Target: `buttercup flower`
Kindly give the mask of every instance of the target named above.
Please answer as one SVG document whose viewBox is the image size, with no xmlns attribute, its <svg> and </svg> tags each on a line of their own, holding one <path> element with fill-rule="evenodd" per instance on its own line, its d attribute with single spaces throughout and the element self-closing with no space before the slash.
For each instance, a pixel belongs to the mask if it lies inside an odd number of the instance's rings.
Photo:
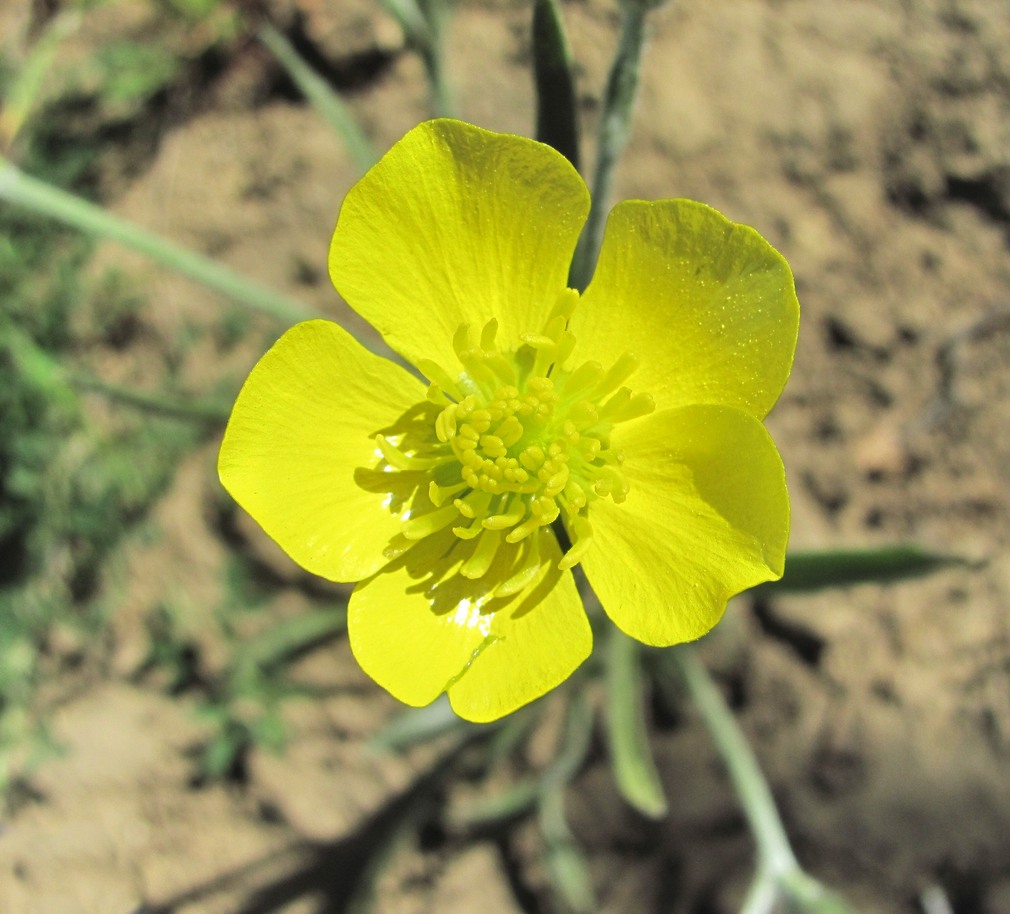
<svg viewBox="0 0 1010 914">
<path fill-rule="evenodd" d="M 341 294 L 425 380 L 365 349 L 336 323 L 314 319 L 291 328 L 255 366 L 237 399 L 220 451 L 219 477 L 235 498 L 301 567 L 333 581 L 356 582 L 347 610 L 351 649 L 364 670 L 399 699 L 420 707 L 445 691 L 458 715 L 477 721 L 496 719 L 545 693 L 568 677 L 591 652 L 592 634 L 570 569 L 580 564 L 607 614 L 622 631 L 650 645 L 669 645 L 698 638 L 717 624 L 730 595 L 781 575 L 790 519 L 782 462 L 762 423 L 791 371 L 799 308 L 787 262 L 757 233 L 692 200 L 623 201 L 610 214 L 596 272 L 584 295 L 566 287 L 570 260 L 590 203 L 587 188 L 572 166 L 551 148 L 523 137 L 496 134 L 453 120 L 435 120 L 411 130 L 347 193 L 328 254 L 331 278 Z"/>
</svg>

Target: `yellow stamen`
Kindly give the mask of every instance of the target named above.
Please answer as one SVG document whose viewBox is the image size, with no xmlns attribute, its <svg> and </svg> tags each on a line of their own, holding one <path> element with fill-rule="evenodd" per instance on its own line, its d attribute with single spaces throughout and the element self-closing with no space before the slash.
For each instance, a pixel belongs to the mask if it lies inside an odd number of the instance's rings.
<svg viewBox="0 0 1010 914">
<path fill-rule="evenodd" d="M 467 561 L 460 567 L 460 573 L 467 578 L 476 579 L 485 575 L 489 569 L 496 555 L 502 537 L 500 531 L 485 529 L 477 542 L 476 548 Z"/>
</svg>

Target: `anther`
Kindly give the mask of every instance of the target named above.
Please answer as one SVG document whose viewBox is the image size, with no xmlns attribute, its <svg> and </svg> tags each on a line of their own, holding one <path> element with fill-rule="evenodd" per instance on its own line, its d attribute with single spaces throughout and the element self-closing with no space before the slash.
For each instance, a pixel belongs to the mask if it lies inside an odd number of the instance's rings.
<svg viewBox="0 0 1010 914">
<path fill-rule="evenodd" d="M 449 504 L 428 513 L 413 517 L 403 522 L 400 533 L 408 540 L 420 540 L 450 525 L 460 515 L 454 504 Z"/>
<path fill-rule="evenodd" d="M 638 358 L 630 352 L 624 352 L 607 372 L 597 387 L 597 396 L 602 396 L 612 391 L 625 381 L 637 368 L 640 363 Z"/>
<path fill-rule="evenodd" d="M 501 438 L 495 435 L 489 434 L 485 434 L 480 437 L 479 443 L 484 452 L 488 457 L 493 458 L 503 457 L 507 454 L 507 450 Z"/>
<path fill-rule="evenodd" d="M 446 393 L 437 383 L 431 382 L 428 387 L 426 393 L 426 399 L 431 403 L 437 406 L 444 407 L 447 403 L 451 403 L 452 399 Z"/>
<path fill-rule="evenodd" d="M 562 383 L 562 392 L 566 398 L 575 399 L 600 383 L 604 376 L 604 369 L 600 363 L 593 361 L 587 361 L 572 372 Z"/>
<path fill-rule="evenodd" d="M 549 316 L 548 321 L 558 316 L 563 317 L 566 322 L 572 317 L 579 300 L 579 294 L 576 289 L 567 288 L 559 294 Z"/>
<path fill-rule="evenodd" d="M 463 399 L 463 395 L 456 382 L 442 367 L 432 360 L 424 359 L 418 359 L 415 364 L 419 371 L 431 382 L 437 385 L 451 397 L 458 401 Z"/>
<path fill-rule="evenodd" d="M 482 349 L 488 352 L 495 351 L 495 340 L 499 324 L 496 318 L 491 318 L 484 326 L 481 333 L 480 344 Z"/>
<path fill-rule="evenodd" d="M 526 507 L 523 501 L 517 498 L 513 502 L 509 510 L 504 513 L 492 515 L 484 518 L 482 522 L 485 528 L 491 530 L 503 530 L 513 526 L 521 521 L 526 516 Z"/>
<path fill-rule="evenodd" d="M 418 471 L 429 470 L 448 462 L 452 459 L 452 454 L 427 457 L 419 457 L 406 455 L 382 434 L 377 434 L 374 440 L 384 460 L 391 466 L 399 470 L 408 471 Z"/>
<path fill-rule="evenodd" d="M 501 422 L 495 430 L 495 433 L 502 443 L 504 447 L 509 448 L 516 444 L 522 437 L 524 430 L 522 425 L 514 415 L 509 414 Z"/>
<path fill-rule="evenodd" d="M 620 416 L 630 403 L 632 395 L 630 389 L 626 387 L 622 387 L 605 402 L 600 410 L 600 418 L 605 421 L 613 421 Z"/>
<path fill-rule="evenodd" d="M 495 589 L 495 598 L 505 598 L 521 592 L 533 582 L 542 567 L 539 552 L 539 536 L 527 540 L 529 544 L 523 557 L 521 568 L 507 580 Z"/>
<path fill-rule="evenodd" d="M 435 427 L 436 435 L 439 440 L 444 443 L 448 442 L 457 432 L 456 413 L 457 407 L 453 404 L 442 410 L 436 418 Z"/>
<path fill-rule="evenodd" d="M 581 485 L 573 479 L 569 479 L 564 490 L 564 497 L 569 507 L 577 511 L 584 507 L 589 502 L 585 491 Z"/>
<path fill-rule="evenodd" d="M 538 351 L 545 349 L 552 349 L 556 344 L 554 339 L 546 335 L 540 334 L 525 333 L 520 336 L 523 343 Z"/>
<path fill-rule="evenodd" d="M 569 477 L 569 470 L 566 464 L 545 483 L 544 490 L 544 495 L 548 497 L 553 498 L 564 489 Z"/>
<path fill-rule="evenodd" d="M 531 445 L 523 450 L 519 456 L 520 463 L 530 472 L 535 473 L 540 469 L 545 459 L 545 455 L 543 451 L 539 446 Z"/>
<path fill-rule="evenodd" d="M 514 544 L 518 543 L 533 533 L 544 525 L 539 518 L 531 516 L 527 520 L 511 529 L 505 537 L 506 542 L 510 544 Z"/>
<path fill-rule="evenodd" d="M 495 557 L 502 537 L 500 531 L 490 530 L 485 529 L 480 537 L 472 554 L 463 564 L 460 569 L 460 573 L 467 578 L 476 579 L 487 573 Z"/>
<path fill-rule="evenodd" d="M 468 526 L 458 526 L 452 528 L 453 534 L 460 539 L 465 540 L 470 540 L 476 538 L 484 529 L 478 521 Z"/>
<path fill-rule="evenodd" d="M 441 507 L 447 499 L 458 494 L 467 488 L 467 484 L 463 482 L 448 486 L 441 486 L 433 480 L 430 480 L 428 490 L 429 498 L 435 507 Z"/>
<path fill-rule="evenodd" d="M 563 571 L 570 569 L 580 562 L 591 544 L 593 533 L 592 527 L 588 519 L 582 515 L 576 515 L 570 518 L 567 525 L 573 544 L 558 563 L 558 568 Z"/>
</svg>

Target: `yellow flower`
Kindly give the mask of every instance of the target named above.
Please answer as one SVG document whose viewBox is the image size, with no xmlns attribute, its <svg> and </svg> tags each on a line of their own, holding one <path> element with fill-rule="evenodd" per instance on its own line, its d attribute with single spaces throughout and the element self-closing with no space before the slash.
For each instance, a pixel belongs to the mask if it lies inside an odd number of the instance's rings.
<svg viewBox="0 0 1010 914">
<path fill-rule="evenodd" d="M 717 624 L 731 595 L 782 574 L 790 510 L 781 460 L 761 421 L 775 402 L 792 367 L 799 308 L 788 264 L 758 233 L 690 200 L 625 201 L 612 210 L 594 278 L 583 295 L 566 287 L 571 256 L 589 207 L 587 187 L 569 163 L 547 145 L 440 119 L 413 128 L 351 190 L 343 203 L 329 254 L 330 274 L 339 292 L 425 380 L 366 350 L 338 325 L 321 319 L 293 326 L 255 366 L 237 399 L 220 452 L 219 473 L 228 490 L 299 565 L 333 581 L 357 582 L 347 607 L 350 645 L 362 669 L 404 703 L 424 706 L 445 690 L 458 715 L 476 721 L 493 720 L 540 696 L 567 678 L 591 652 L 592 634 L 570 568 L 580 563 L 604 609 L 621 630 L 646 644 L 669 645 L 698 638 Z"/>
</svg>

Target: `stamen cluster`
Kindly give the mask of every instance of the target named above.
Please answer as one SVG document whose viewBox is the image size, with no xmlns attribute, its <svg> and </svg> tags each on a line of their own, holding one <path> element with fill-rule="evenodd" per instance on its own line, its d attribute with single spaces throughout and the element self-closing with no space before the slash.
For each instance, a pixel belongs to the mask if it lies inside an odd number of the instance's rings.
<svg viewBox="0 0 1010 914">
<path fill-rule="evenodd" d="M 592 540 L 589 507 L 596 498 L 608 497 L 618 504 L 625 500 L 630 487 L 621 467 L 624 456 L 610 445 L 614 425 L 653 412 L 653 398 L 621 386 L 637 367 L 637 359 L 627 352 L 606 372 L 598 362 L 587 361 L 570 370 L 567 365 L 576 341 L 566 326 L 579 296 L 572 290 L 565 290 L 540 334 L 525 334 L 518 350 L 506 356 L 496 347 L 497 320 L 491 319 L 477 336 L 469 325 L 460 326 L 452 342 L 463 370 L 454 376 L 433 361 L 417 365 L 429 380 L 428 401 L 438 409 L 427 441 L 375 439 L 387 468 L 427 473 L 427 508 L 409 512 L 400 531 L 405 541 L 417 541 L 450 526 L 456 538 L 469 545 L 459 573 L 474 579 L 484 577 L 503 549 L 513 551 L 510 576 L 494 588 L 494 596 L 506 597 L 524 590 L 542 568 L 537 530 L 563 518 L 571 545 L 558 565 L 563 570 L 577 565 Z"/>
</svg>

